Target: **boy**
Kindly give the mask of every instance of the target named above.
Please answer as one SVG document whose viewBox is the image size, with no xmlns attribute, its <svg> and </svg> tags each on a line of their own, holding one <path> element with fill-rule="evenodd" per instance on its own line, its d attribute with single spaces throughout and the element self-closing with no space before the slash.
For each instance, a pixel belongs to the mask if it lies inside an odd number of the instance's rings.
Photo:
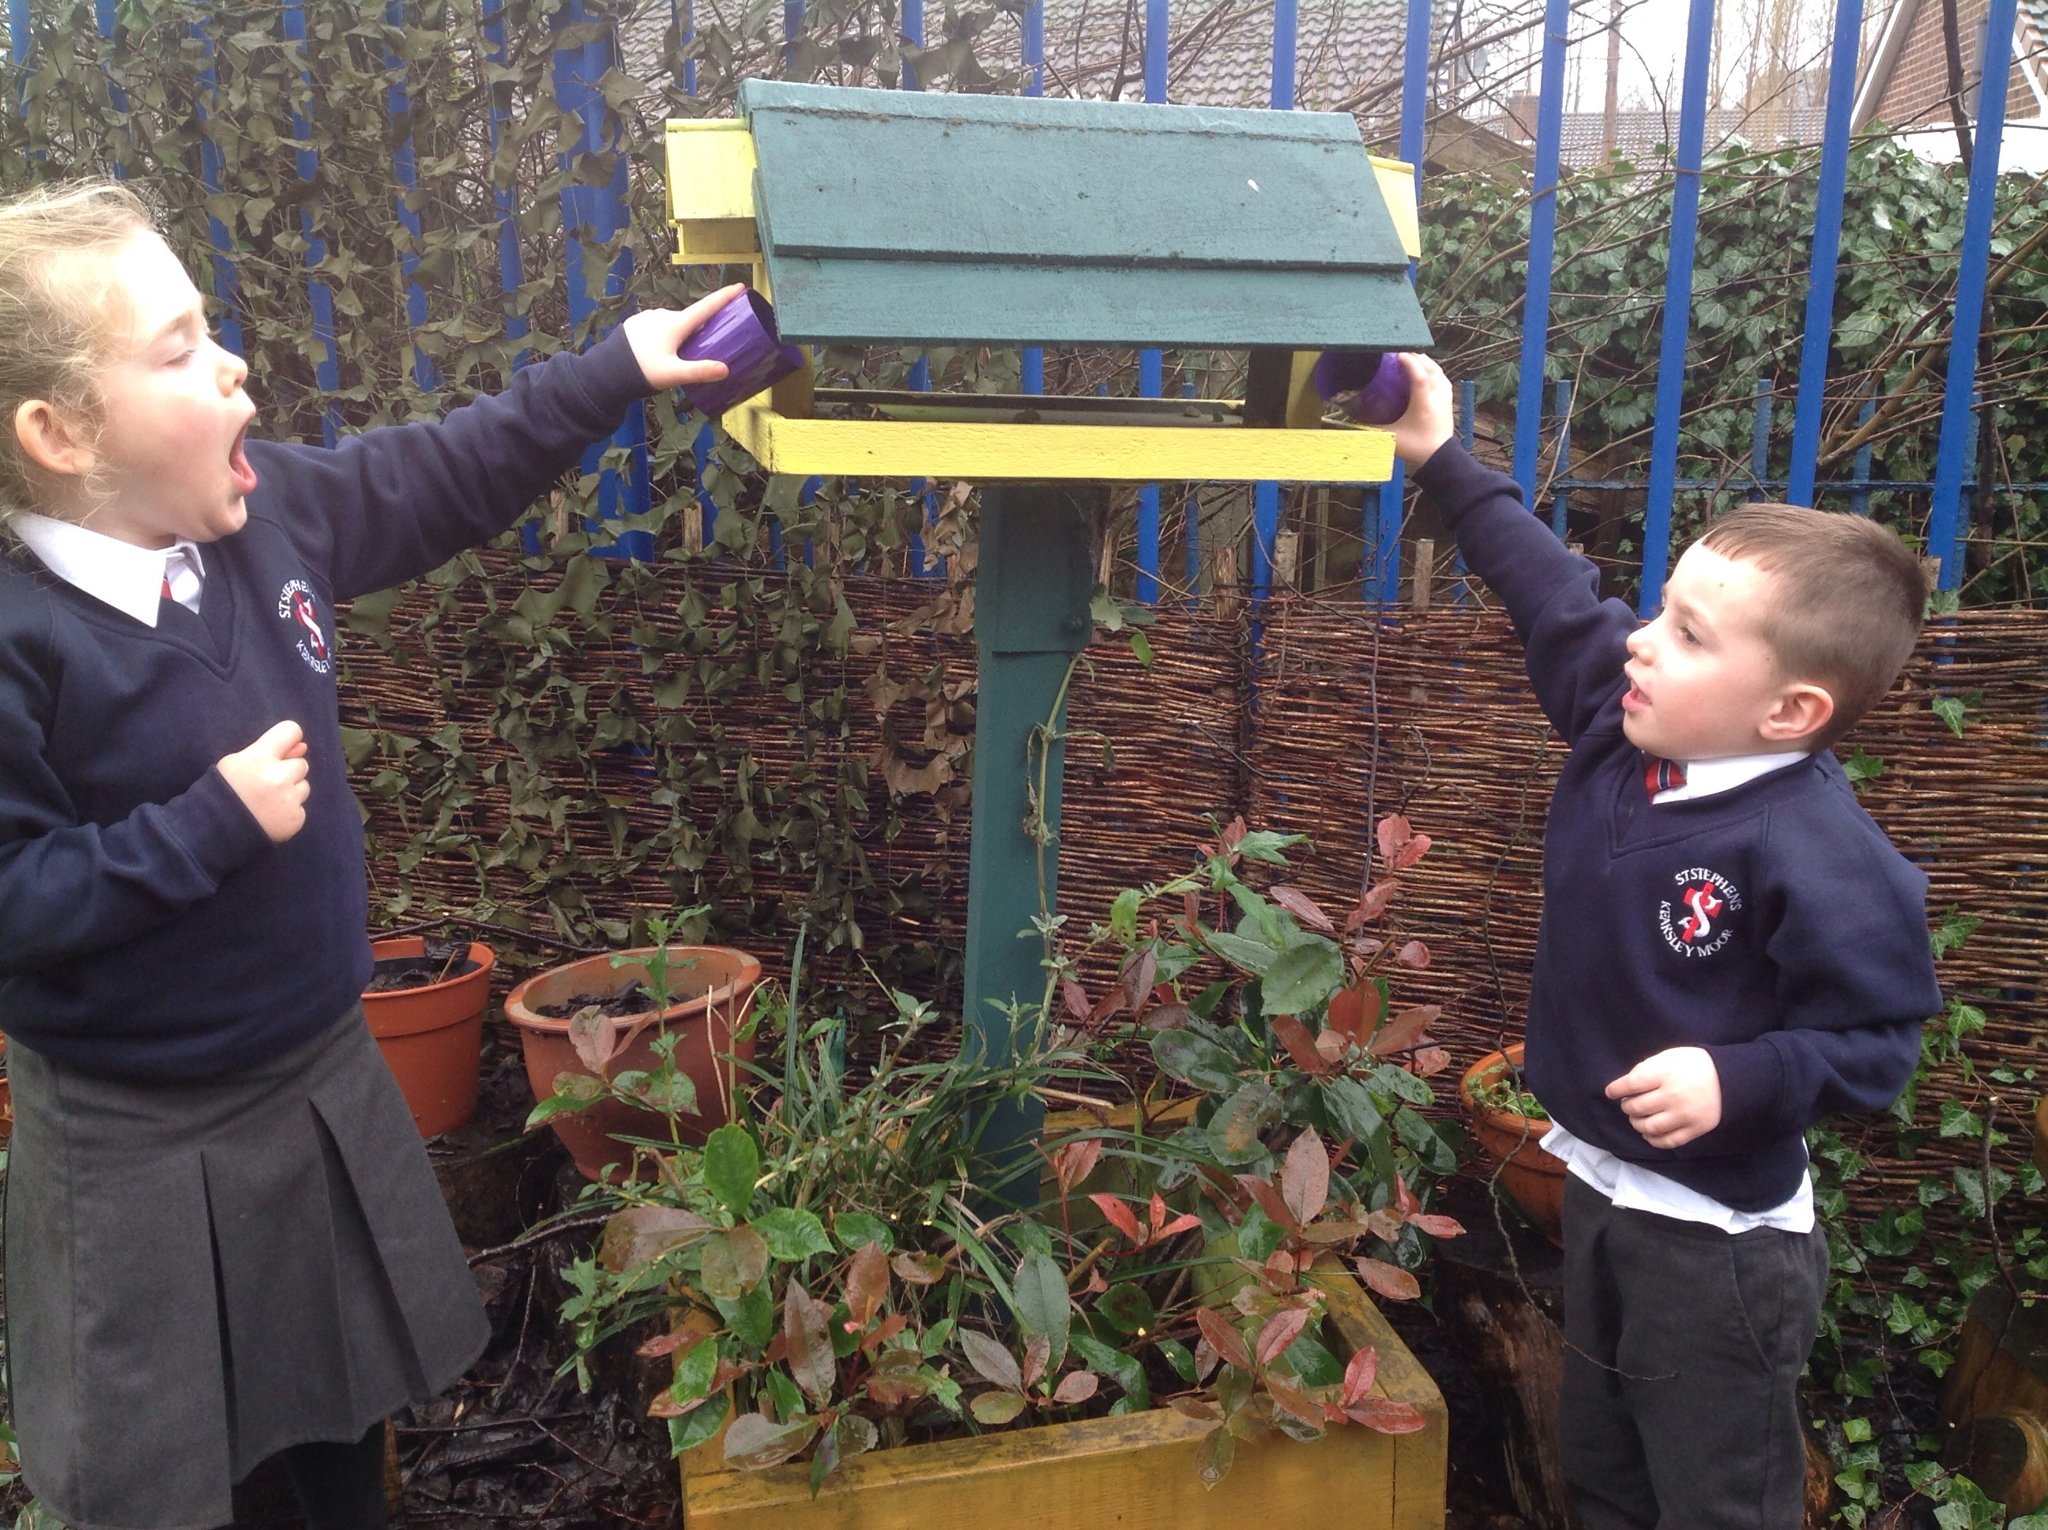
<svg viewBox="0 0 2048 1530">
<path fill-rule="evenodd" d="M 1895 536 L 1865 519 L 1757 504 L 1721 516 L 1674 568 L 1660 615 L 1641 627 L 1623 603 L 1598 599 L 1596 571 L 1525 510 L 1517 486 L 1452 444 L 1451 386 L 1432 360 L 1404 357 L 1414 399 L 1394 429 L 1396 450 L 1455 535 L 1468 565 L 1501 597 L 1521 638 L 1536 699 L 1572 747 L 1550 806 L 1544 854 L 1545 898 L 1527 1018 L 1526 1077 L 1556 1126 L 1543 1145 L 1565 1161 L 1565 1370 L 1559 1418 L 1564 1475 L 1584 1527 L 1797 1527 L 1805 1467 L 1796 1387 L 1817 1328 L 1828 1260 L 1806 1173 L 1805 1130 L 1830 1111 L 1883 1109 L 1916 1067 L 1921 1022 L 1941 1008 L 1927 932 L 1924 875 L 1897 853 L 1857 803 L 1829 746 L 1887 691 L 1913 650 L 1925 600 L 1919 564 Z"/>
</svg>

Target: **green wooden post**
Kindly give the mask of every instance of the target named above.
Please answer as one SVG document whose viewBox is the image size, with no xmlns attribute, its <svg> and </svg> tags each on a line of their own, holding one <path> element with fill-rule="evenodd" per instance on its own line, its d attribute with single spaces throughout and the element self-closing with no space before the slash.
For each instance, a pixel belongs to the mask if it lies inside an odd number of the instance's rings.
<svg viewBox="0 0 2048 1530">
<path fill-rule="evenodd" d="M 1043 944 L 1033 925 L 1041 910 L 1040 847 L 1029 831 L 1035 782 L 1032 731 L 1048 724 L 1056 735 L 1065 720 L 1062 688 L 1073 656 L 1090 641 L 1094 530 L 1102 524 L 1107 490 L 1098 484 L 1016 483 L 986 487 L 982 492 L 975 614 L 979 663 L 965 960 L 966 1044 L 987 1059 L 1008 1059 L 1016 1052 L 1008 1008 L 1038 1003 L 1044 991 Z M 1006 1167 L 1042 1126 L 1043 1104 L 1032 1098 L 1002 1109 L 985 1127 L 984 1144 Z M 1042 820 L 1055 836 L 1060 820 L 1063 750 L 1055 741 L 1045 762 Z M 1044 907 L 1056 907 L 1057 844 L 1044 846 Z M 1012 1185 L 1007 1199 L 1032 1199 Z"/>
</svg>

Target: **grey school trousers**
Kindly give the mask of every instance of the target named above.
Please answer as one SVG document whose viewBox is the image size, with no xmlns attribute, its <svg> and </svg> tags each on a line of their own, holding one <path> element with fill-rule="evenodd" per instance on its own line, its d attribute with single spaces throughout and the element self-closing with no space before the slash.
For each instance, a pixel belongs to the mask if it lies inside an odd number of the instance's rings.
<svg viewBox="0 0 2048 1530">
<path fill-rule="evenodd" d="M 1575 1176 L 1567 1176 L 1564 1215 L 1565 1356 L 1560 1409 L 1560 1446 L 1564 1476 L 1584 1530 L 1796 1530 L 1801 1522 L 1805 1463 L 1798 1398 L 1798 1382 L 1815 1335 L 1828 1269 L 1825 1235 L 1760 1229 L 1738 1234 L 1639 1211 L 1618 1209 Z"/>
</svg>

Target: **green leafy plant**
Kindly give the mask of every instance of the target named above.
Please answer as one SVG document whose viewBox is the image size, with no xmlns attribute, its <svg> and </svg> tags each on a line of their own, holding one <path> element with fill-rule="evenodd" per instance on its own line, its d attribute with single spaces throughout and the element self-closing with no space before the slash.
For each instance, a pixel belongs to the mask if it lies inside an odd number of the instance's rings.
<svg viewBox="0 0 2048 1530">
<path fill-rule="evenodd" d="M 1831 1275 L 1808 1375 L 1821 1416 L 1815 1421 L 1833 1461 L 1841 1521 L 1858 1530 L 1907 1503 L 1925 1506 L 1943 1530 L 1996 1530 L 2007 1518 L 1974 1482 L 1944 1465 L 1932 1400 L 1955 1360 L 1956 1344 L 1972 1297 L 1989 1281 L 2004 1279 L 2029 1292 L 2048 1287 L 2048 1229 L 2028 1211 L 2048 1188 L 2030 1160 L 2011 1173 L 1997 1166 L 1994 1153 L 2009 1142 L 2011 1113 L 2000 1102 L 2038 1098 L 2042 1086 L 2035 1069 L 2003 1065 L 1980 1070 L 1967 1048 L 1985 1029 L 1988 1017 L 1973 995 L 1952 995 L 1943 1013 L 1922 1028 L 1920 1068 L 1887 1115 L 1858 1129 L 1841 1123 L 1810 1132 L 1817 1214 L 1829 1240 Z M 1926 1172 L 1867 1215 L 1853 1212 L 1850 1193 L 1875 1151 L 1908 1163 L 1931 1144 L 1967 1148 L 1968 1158 Z M 1981 921 L 1950 907 L 1929 936 L 1937 960 L 1963 946 Z M 1931 1120 L 1922 1103 L 1923 1085 L 1936 1075 L 1960 1079 L 1973 1098 L 1944 1098 Z M 2048 1516 L 2028 1515 L 2010 1521 L 2025 1530 L 2048 1530 Z M 1952 1211 L 1957 1230 L 1937 1231 Z"/>
<path fill-rule="evenodd" d="M 1384 1202 L 1407 1172 L 1449 1173 L 1456 1165 L 1456 1147 L 1421 1111 L 1434 1102 L 1428 1079 L 1449 1061 L 1425 1034 L 1440 1012 L 1427 1004 L 1391 1012 L 1389 970 L 1427 965 L 1431 955 L 1421 941 L 1401 940 L 1385 926 L 1400 886 L 1399 873 L 1425 854 L 1430 843 L 1398 815 L 1388 815 L 1376 830 L 1383 876 L 1359 898 L 1341 927 L 1298 887 L 1275 881 L 1262 891 L 1245 878 L 1250 866 L 1286 868 L 1285 850 L 1306 842 L 1299 836 L 1247 830 L 1240 819 L 1220 828 L 1193 871 L 1159 886 L 1124 891 L 1084 946 L 1054 965 L 1064 1016 L 1078 1028 L 1104 1036 L 1119 1017 L 1148 1042 L 1158 1072 L 1196 1094 L 1201 1104 L 1176 1141 L 1226 1172 L 1267 1172 L 1304 1128 L 1346 1145 Z M 1118 979 L 1092 1002 L 1078 976 L 1078 962 L 1105 950 L 1117 955 Z M 1346 991 L 1370 994 L 1361 1013 L 1347 1024 L 1330 1023 L 1332 1001 Z"/>
<path fill-rule="evenodd" d="M 610 1077 L 609 1065 L 625 1041 L 624 1024 L 634 1015 L 664 1013 L 673 1004 L 672 973 L 695 964 L 693 958 L 675 959 L 670 945 L 708 912 L 700 907 L 646 920 L 646 932 L 652 947 L 642 954 L 613 956 L 613 970 L 631 967 L 643 970 L 645 977 L 630 980 L 619 993 L 585 1005 L 569 1016 L 568 1037 L 587 1074 L 563 1072 L 554 1079 L 555 1093 L 537 1102 L 524 1123 L 529 1132 L 562 1114 L 579 1113 L 609 1095 L 663 1116 L 670 1131 L 669 1147 L 680 1143 L 680 1119 L 697 1114 L 699 1103 L 695 1083 L 673 1060 L 682 1035 L 665 1031 L 648 1042 L 657 1062 L 651 1069 L 629 1069 Z"/>
<path fill-rule="evenodd" d="M 1971 712 L 1981 705 L 1982 699 L 1981 693 L 1971 692 L 1963 695 L 1935 697 L 1930 703 L 1931 708 L 1958 738 L 1964 737 L 1966 719 Z"/>
<path fill-rule="evenodd" d="M 651 1314 L 675 1317 L 676 1330 L 653 1341 L 647 1352 L 676 1354 L 676 1379 L 656 1411 L 671 1418 L 671 1440 L 679 1451 L 710 1437 L 731 1416 L 725 1451 L 734 1465 L 771 1465 L 810 1450 L 819 1481 L 843 1455 L 906 1439 L 927 1407 L 958 1407 L 960 1386 L 928 1362 L 958 1349 L 960 1322 L 972 1306 L 993 1298 L 1009 1301 L 1029 1274 L 997 1265 L 1003 1220 L 977 1212 L 971 1187 L 988 1182 L 977 1144 L 990 1110 L 1042 1081 L 1088 1071 L 1081 1053 L 1031 1046 L 1012 1064 L 914 1060 L 908 1049 L 926 1043 L 932 1012 L 899 994 L 891 1042 L 859 1084 L 845 1078 L 843 1021 L 828 1020 L 791 1030 L 783 1079 L 756 1079 L 746 1123 L 720 1127 L 699 1150 L 658 1153 L 657 1175 L 611 1188 L 593 1188 L 589 1199 L 617 1207 L 597 1251 L 573 1267 L 574 1294 L 565 1310 L 583 1355 L 612 1333 Z"/>
<path fill-rule="evenodd" d="M 740 1120 L 713 1132 L 702 1148 L 648 1141 L 639 1180 L 589 1187 L 584 1204 L 612 1211 L 598 1247 L 571 1266 L 565 1311 L 582 1364 L 603 1340 L 651 1317 L 667 1324 L 641 1351 L 673 1360 L 674 1379 L 656 1405 L 679 1452 L 720 1435 L 727 1464 L 751 1469 L 807 1458 L 814 1489 L 851 1455 L 916 1439 L 1165 1404 L 1213 1423 L 1200 1462 L 1211 1479 L 1228 1470 L 1237 1442 L 1274 1430 L 1310 1438 L 1336 1426 L 1411 1431 L 1425 1422 L 1411 1406 L 1372 1394 L 1373 1356 L 1336 1357 L 1321 1332 L 1327 1262 L 1342 1259 L 1380 1297 L 1413 1299 L 1427 1239 L 1460 1230 L 1424 1206 L 1416 1186 L 1453 1163 L 1450 1147 L 1417 1111 L 1430 1097 L 1415 1060 L 1427 1050 L 1420 1024 L 1389 1021 L 1361 1039 L 1322 1025 L 1330 993 L 1386 947 L 1362 932 L 1391 899 L 1380 895 L 1344 949 L 1312 928 L 1320 914 L 1303 894 L 1276 887 L 1271 900 L 1237 875 L 1247 861 L 1279 866 L 1292 839 L 1229 827 L 1185 878 L 1120 897 L 1089 941 L 1122 950 L 1122 972 L 1147 975 L 1137 1003 L 1089 1003 L 1090 1015 L 1122 1012 L 1153 1041 L 1162 1076 L 1122 1120 L 1083 1117 L 1045 1134 L 1032 1158 L 992 1159 L 980 1141 L 991 1113 L 1030 1094 L 1100 1101 L 1122 1087 L 1101 1059 L 1121 1031 L 1052 1022 L 1035 1007 L 1015 1013 L 1016 1056 L 992 1061 L 938 1043 L 930 1007 L 897 992 L 888 1042 L 865 1069 L 848 1069 L 842 1019 L 806 1020 L 784 999 L 780 1070 L 754 1069 Z M 1236 929 L 1214 928 L 1186 909 L 1188 892 L 1236 912 Z M 1070 997 L 1079 969 L 1056 963 L 1056 990 Z M 1181 915 L 1167 924 L 1145 912 L 1153 904 Z"/>
<path fill-rule="evenodd" d="M 1548 1122 L 1548 1114 L 1538 1099 L 1523 1086 L 1521 1071 L 1506 1058 L 1495 1066 L 1473 1077 L 1466 1085 L 1466 1094 L 1476 1104 L 1487 1109 L 1528 1118 L 1531 1122 Z"/>
<path fill-rule="evenodd" d="M 1887 767 L 1886 761 L 1881 757 L 1869 754 L 1858 744 L 1842 762 L 1845 774 L 1856 794 L 1862 795 L 1869 783 L 1883 775 Z"/>
<path fill-rule="evenodd" d="M 1819 149 L 1729 144 L 1708 155 L 1699 173 L 1701 203 L 1679 474 L 1710 485 L 1676 499 L 1677 541 L 1749 494 L 1757 430 L 1757 384 L 1770 381 L 1778 406 L 1765 422 L 1766 476 L 1783 476 L 1790 458 L 1793 389 L 1804 328 L 1800 274 L 1810 259 Z M 1937 336 L 1952 301 L 1955 273 L 1931 254 L 1953 246 L 1966 189 L 1942 167 L 1918 158 L 1881 130 L 1850 145 L 1839 280 L 1826 376 L 1834 400 L 1820 440 L 1820 482 L 1850 476 L 1862 447 L 1872 452 L 1870 476 L 1923 481 L 1932 478 L 1942 397 Z M 1668 246 L 1668 151 L 1562 176 L 1556 190 L 1556 294 L 1551 308 L 1546 381 L 1572 385 L 1571 466 L 1584 478 L 1640 476 L 1646 471 L 1657 394 L 1655 364 L 1638 337 L 1660 320 Z M 1505 411 L 1513 399 L 1531 206 L 1525 181 L 1456 173 L 1433 181 L 1417 283 L 1448 371 L 1475 383 L 1481 411 Z M 2037 177 L 2005 175 L 1997 186 L 2001 237 L 1988 274 L 1991 310 L 1978 378 L 1988 422 L 1972 460 L 1982 483 L 2041 479 L 2041 397 L 2027 385 L 2048 335 L 2038 316 L 2048 274 L 2038 255 L 2048 236 L 2048 192 Z M 1963 605 L 2040 598 L 2043 507 L 2030 495 L 1978 495 L 1968 519 Z M 1634 579 L 1641 546 L 1641 498 L 1605 502 L 1572 494 L 1573 533 L 1624 587 Z M 1925 494 L 1877 490 L 1864 497 L 1871 511 L 1914 540 L 1924 530 Z M 1954 591 L 1934 604 L 1954 610 Z"/>
</svg>

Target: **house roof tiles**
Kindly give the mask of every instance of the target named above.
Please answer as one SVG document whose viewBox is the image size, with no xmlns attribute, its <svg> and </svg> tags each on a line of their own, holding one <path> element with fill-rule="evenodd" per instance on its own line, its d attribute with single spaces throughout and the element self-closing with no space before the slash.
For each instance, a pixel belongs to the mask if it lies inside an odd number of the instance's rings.
<svg viewBox="0 0 2048 1530">
<path fill-rule="evenodd" d="M 1797 144 L 1819 143 L 1824 133 L 1825 111 L 1820 109 L 1786 109 L 1775 113 L 1731 108 L 1708 111 L 1704 142 L 1708 152 L 1731 142 Z M 1636 164 L 1656 159 L 1660 145 L 1676 146 L 1680 115 L 1674 107 L 1620 110 L 1616 115 L 1615 152 Z M 1598 112 L 1565 112 L 1561 122 L 1560 161 L 1565 167 L 1584 168 L 1600 165 L 1606 158 L 1604 116 Z M 1507 113 L 1479 120 L 1498 133 L 1525 141 L 1533 139 L 1532 124 Z"/>
<path fill-rule="evenodd" d="M 1312 110 L 1347 109 L 1362 99 L 1387 98 L 1398 90 L 1405 19 L 1405 0 L 1299 0 L 1296 54 L 1296 106 Z M 1168 63 L 1167 98 L 1171 103 L 1240 107 L 1266 107 L 1272 100 L 1273 9 L 1268 0 L 1212 0 L 1200 7 L 1176 7 Z M 1096 98 L 1143 99 L 1143 0 L 1045 0 L 1045 95 Z M 640 7 L 620 24 L 627 72 L 645 80 L 663 74 L 662 47 L 668 21 L 664 6 Z M 1022 29 L 1014 15 L 1002 14 L 980 36 L 975 56 L 983 68 L 999 77 L 1022 71 Z"/>
<path fill-rule="evenodd" d="M 1405 23 L 1403 0 L 1301 0 L 1297 19 L 1295 105 L 1310 110 L 1344 109 L 1381 88 L 1397 88 Z M 1167 100 L 1177 103 L 1263 108 L 1272 102 L 1273 6 L 1260 0 L 1218 0 L 1190 16 L 1186 7 L 1173 29 L 1167 68 Z M 1102 97 L 1121 82 L 1122 95 L 1139 96 L 1143 87 L 1143 5 L 1136 0 L 1045 0 L 1046 92 Z"/>
</svg>

